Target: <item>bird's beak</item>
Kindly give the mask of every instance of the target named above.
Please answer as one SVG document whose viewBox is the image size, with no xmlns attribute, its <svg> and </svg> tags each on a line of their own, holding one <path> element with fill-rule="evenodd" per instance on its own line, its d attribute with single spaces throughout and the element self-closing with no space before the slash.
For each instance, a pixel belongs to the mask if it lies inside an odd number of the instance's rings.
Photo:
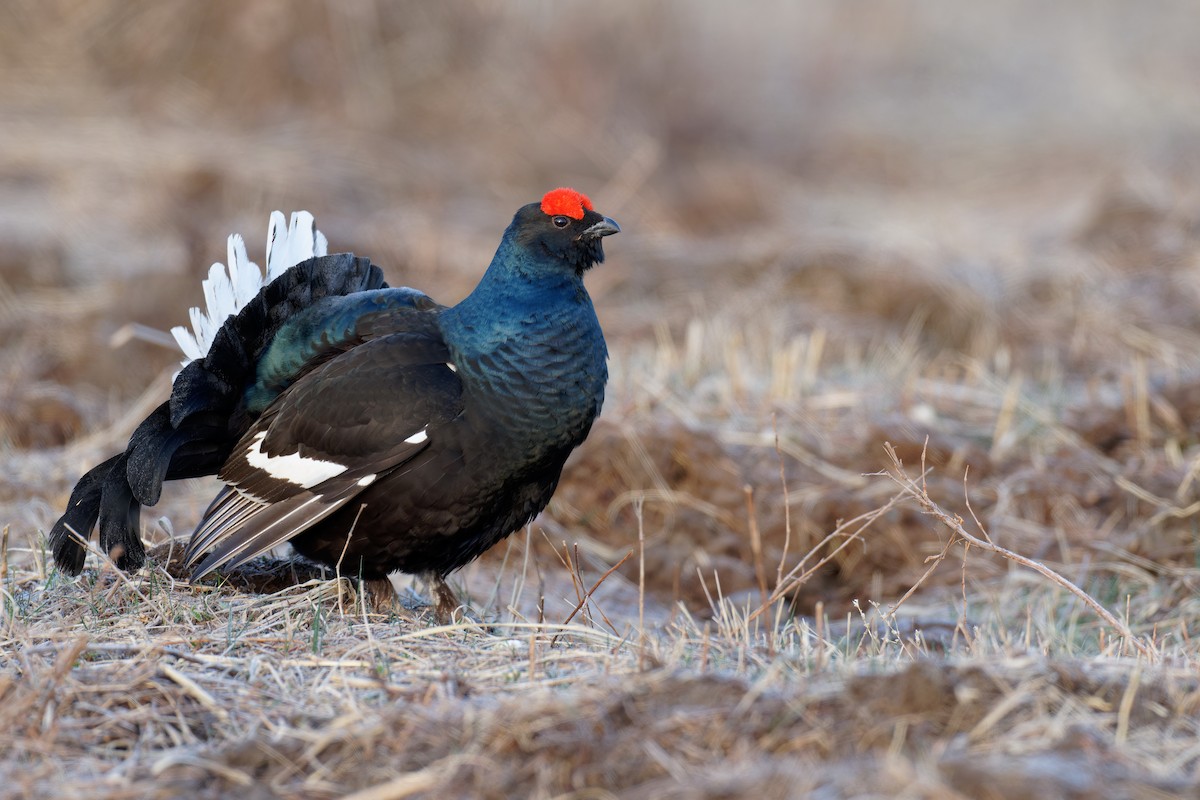
<svg viewBox="0 0 1200 800">
<path fill-rule="evenodd" d="M 602 221 L 595 224 L 584 230 L 581 235 L 581 238 L 595 239 L 620 232 L 620 225 L 610 218 L 605 217 Z"/>
</svg>

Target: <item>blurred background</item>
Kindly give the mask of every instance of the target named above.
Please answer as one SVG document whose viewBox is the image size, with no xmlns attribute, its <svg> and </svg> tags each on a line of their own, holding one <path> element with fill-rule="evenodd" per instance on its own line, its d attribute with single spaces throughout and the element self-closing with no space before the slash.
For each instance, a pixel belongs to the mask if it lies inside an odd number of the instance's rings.
<svg viewBox="0 0 1200 800">
<path fill-rule="evenodd" d="M 588 281 L 612 349 L 613 383 L 602 424 L 572 466 L 545 526 L 607 564 L 635 542 L 634 500 L 646 501 L 647 564 L 660 597 L 704 603 L 705 576 L 719 574 L 727 591 L 753 588 L 745 487 L 750 486 L 772 569 L 895 490 L 877 478 L 887 440 L 915 459 L 927 435 L 949 499 L 960 503 L 965 465 L 979 491 L 976 508 L 997 537 L 1063 561 L 1105 530 L 1110 554 L 1195 565 L 1194 535 L 1178 515 L 1147 522 L 1155 503 L 1121 488 L 1120 478 L 1169 504 L 1187 506 L 1195 432 L 1200 162 L 1200 15 L 1190 0 L 1139 5 L 1111 0 L 892 3 L 857 0 L 725 2 L 380 2 L 8 0 L 0 33 L 0 453 L 0 517 L 33 552 L 80 472 L 123 443 L 137 418 L 163 398 L 177 354 L 126 328 L 128 322 L 163 331 L 184 321 L 210 263 L 224 260 L 226 234 L 241 231 L 260 264 L 270 210 L 311 209 L 334 250 L 351 250 L 382 264 L 392 285 L 410 284 L 452 304 L 475 285 L 514 210 L 560 184 L 580 189 L 624 228 Z M 871 546 L 846 548 L 796 597 L 798 605 L 908 587 L 940 540 L 924 517 L 896 511 Z M 165 500 L 146 536 L 188 531 L 214 487 L 199 482 Z"/>
</svg>

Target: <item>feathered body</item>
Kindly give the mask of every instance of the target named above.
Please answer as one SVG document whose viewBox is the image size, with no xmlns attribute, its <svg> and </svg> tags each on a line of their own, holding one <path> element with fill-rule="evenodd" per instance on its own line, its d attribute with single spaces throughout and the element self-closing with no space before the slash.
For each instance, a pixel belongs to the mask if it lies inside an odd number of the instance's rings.
<svg viewBox="0 0 1200 800">
<path fill-rule="evenodd" d="M 221 566 L 233 567 L 287 540 L 305 556 L 369 579 L 400 571 L 441 576 L 465 564 L 540 512 L 552 496 L 567 456 L 587 435 L 602 404 L 607 372 L 604 339 L 583 282 L 584 271 L 604 258 L 600 238 L 620 230 L 576 191 L 560 189 L 517 212 L 479 286 L 458 305 L 444 308 L 414 289 L 387 287 L 377 266 L 347 254 L 324 256 L 321 234 L 293 227 L 284 250 L 294 251 L 293 234 L 307 244 L 311 257 L 286 270 L 225 321 L 196 321 L 196 356 L 175 379 L 172 396 L 138 427 L 127 450 L 84 475 L 50 537 L 57 563 L 72 574 L 83 568 L 84 540 L 99 516 L 102 546 L 124 568 L 138 568 L 144 559 L 137 533 L 139 507 L 157 502 L 163 480 L 216 473 L 226 483 L 195 530 L 186 553 L 197 577 Z M 230 246 L 230 271 L 247 260 Z M 277 227 L 273 219 L 268 268 Z"/>
</svg>

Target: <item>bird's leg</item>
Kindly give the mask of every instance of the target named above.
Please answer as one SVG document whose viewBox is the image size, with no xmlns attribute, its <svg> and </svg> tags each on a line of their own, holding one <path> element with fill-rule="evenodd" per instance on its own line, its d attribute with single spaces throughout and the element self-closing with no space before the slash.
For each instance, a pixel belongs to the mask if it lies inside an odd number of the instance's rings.
<svg viewBox="0 0 1200 800">
<path fill-rule="evenodd" d="M 390 579 L 385 577 L 378 579 L 363 579 L 363 590 L 366 596 L 367 605 L 373 613 L 383 614 L 387 615 L 397 611 L 400 607 L 395 588 Z"/>
<path fill-rule="evenodd" d="M 437 622 L 444 625 L 452 623 L 454 613 L 462 605 L 454 592 L 448 585 L 440 574 L 430 571 L 422 575 L 423 580 L 427 583 L 433 604 L 434 615 Z"/>
</svg>

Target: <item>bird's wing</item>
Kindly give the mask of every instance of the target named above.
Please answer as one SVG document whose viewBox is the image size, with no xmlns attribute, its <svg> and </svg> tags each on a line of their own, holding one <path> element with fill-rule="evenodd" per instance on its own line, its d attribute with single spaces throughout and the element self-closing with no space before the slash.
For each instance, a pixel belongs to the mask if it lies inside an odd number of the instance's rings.
<svg viewBox="0 0 1200 800">
<path fill-rule="evenodd" d="M 220 566 L 233 568 L 304 531 L 353 500 L 364 489 L 429 446 L 436 439 L 438 429 L 462 411 L 462 384 L 449 363 L 449 352 L 439 335 L 427 331 L 390 334 L 367 342 L 312 370 L 278 397 L 237 444 L 218 475 L 228 485 L 209 507 L 189 542 L 186 555 L 188 565 L 197 564 L 192 575 L 197 578 Z"/>
<path fill-rule="evenodd" d="M 441 306 L 419 291 L 405 287 L 365 290 L 339 296 L 329 295 L 295 313 L 282 324 L 257 359 L 255 379 L 244 395 L 248 411 L 253 414 L 260 413 L 287 387 L 317 366 L 373 338 L 400 330 L 410 330 L 422 327 Z"/>
</svg>

